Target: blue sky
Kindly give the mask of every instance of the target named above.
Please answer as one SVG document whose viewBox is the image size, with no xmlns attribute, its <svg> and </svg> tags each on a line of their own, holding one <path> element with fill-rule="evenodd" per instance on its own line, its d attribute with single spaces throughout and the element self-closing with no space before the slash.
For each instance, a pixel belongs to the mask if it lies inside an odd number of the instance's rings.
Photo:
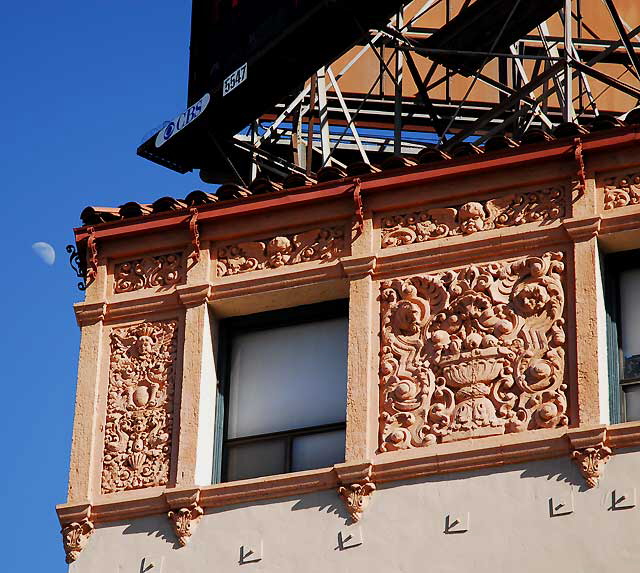
<svg viewBox="0 0 640 573">
<path fill-rule="evenodd" d="M 88 204 L 117 206 L 128 200 L 149 201 L 164 195 L 184 196 L 191 190 L 205 187 L 195 174 L 179 175 L 135 156 L 135 150 L 145 133 L 179 113 L 186 105 L 190 11 L 190 0 L 129 0 L 4 2 L 0 29 L 1 109 L 0 171 L 3 271 L 0 283 L 4 332 L 2 342 L 4 415 L 0 419 L 0 434 L 3 446 L 0 485 L 4 517 L 0 522 L 3 544 L 2 571 L 59 573 L 67 571 L 54 506 L 65 499 L 72 425 L 79 336 L 71 304 L 82 299 L 63 247 L 73 241 L 72 228 L 78 225 L 80 211 Z M 52 244 L 57 252 L 56 264 L 48 266 L 32 252 L 31 245 L 39 240 Z"/>
</svg>

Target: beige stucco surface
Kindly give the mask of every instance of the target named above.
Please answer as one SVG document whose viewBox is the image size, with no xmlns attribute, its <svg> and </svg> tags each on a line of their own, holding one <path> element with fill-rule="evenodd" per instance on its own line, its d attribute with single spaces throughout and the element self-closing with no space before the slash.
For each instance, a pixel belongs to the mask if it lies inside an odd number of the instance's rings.
<svg viewBox="0 0 640 573">
<path fill-rule="evenodd" d="M 440 573 L 470 571 L 477 573 L 503 571 L 536 572 L 548 570 L 572 572 L 610 571 L 623 572 L 637 571 L 639 554 L 640 508 L 612 510 L 612 493 L 630 496 L 640 474 L 640 450 L 622 450 L 612 458 L 598 487 L 587 491 L 574 463 L 564 458 L 380 485 L 360 524 L 347 525 L 345 509 L 334 490 L 207 511 L 186 547 L 178 548 L 168 519 L 162 515 L 136 519 L 130 522 L 98 525 L 91 541 L 70 569 L 70 573 L 140 573 L 153 563 L 152 573 L 222 572 L 237 570 L 248 572 L 387 572 L 432 571 Z M 262 542 L 264 559 L 256 563 L 239 564 L 241 546 L 257 547 Z M 462 520 L 469 514 L 469 531 L 462 533 L 444 533 L 446 516 Z M 340 550 L 338 535 L 357 534 L 360 529 L 362 545 Z M 574 513 L 550 517 L 550 498 L 556 503 L 573 503 Z"/>
</svg>

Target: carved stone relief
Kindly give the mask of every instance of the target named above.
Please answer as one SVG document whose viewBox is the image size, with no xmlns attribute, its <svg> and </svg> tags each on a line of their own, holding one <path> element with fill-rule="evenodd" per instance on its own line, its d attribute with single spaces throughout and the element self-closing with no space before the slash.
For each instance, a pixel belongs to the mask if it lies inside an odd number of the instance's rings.
<svg viewBox="0 0 640 573">
<path fill-rule="evenodd" d="M 175 368 L 177 346 L 177 320 L 147 322 L 133 326 L 114 329 L 111 335 L 111 351 L 104 454 L 102 476 L 102 492 L 107 493 L 168 484 L 170 462 Z"/>
<path fill-rule="evenodd" d="M 185 282 L 185 274 L 182 253 L 177 252 L 168 254 L 144 257 L 139 259 L 122 262 L 115 265 L 114 274 L 114 293 L 121 293 L 134 291 L 145 288 L 158 287 L 168 287 Z"/>
<path fill-rule="evenodd" d="M 351 518 L 354 523 L 359 521 L 363 513 L 370 501 L 373 493 L 376 489 L 375 484 L 367 477 L 361 481 L 345 486 L 339 486 L 338 492 L 344 503 Z"/>
<path fill-rule="evenodd" d="M 497 228 L 521 225 L 526 223 L 537 222 L 541 223 L 564 217 L 565 213 L 565 190 L 563 186 L 507 195 L 499 198 L 478 202 L 468 202 L 460 206 L 445 208 L 434 208 L 407 214 L 397 215 L 383 218 L 381 222 L 382 230 L 382 247 L 386 248 L 422 242 L 449 236 L 466 235 Z"/>
<path fill-rule="evenodd" d="M 604 180 L 604 194 L 605 210 L 632 205 L 636 205 L 640 203 L 640 174 L 632 174 L 627 176 L 611 177 Z"/>
<path fill-rule="evenodd" d="M 344 227 L 330 227 L 328 228 L 316 229 L 296 234 L 279 236 L 261 241 L 245 242 L 229 245 L 218 250 L 218 276 L 227 276 L 250 271 L 265 269 L 272 269 L 309 261 L 329 262 L 338 258 L 344 249 Z"/>
<path fill-rule="evenodd" d="M 193 504 L 191 507 L 174 510 L 168 512 L 168 516 L 172 524 L 180 545 L 181 546 L 185 546 L 188 542 L 199 519 L 204 513 L 203 509 L 198 504 Z"/>
<path fill-rule="evenodd" d="M 78 522 L 74 522 L 64 526 L 61 531 L 63 539 L 63 544 L 66 556 L 66 561 L 69 565 L 76 560 L 82 550 L 85 546 L 94 530 L 94 524 L 87 518 Z"/>
<path fill-rule="evenodd" d="M 414 448 L 449 441 L 567 425 L 567 401 L 564 380 L 564 329 L 563 254 L 554 252 L 515 260 L 467 267 L 438 273 L 384 282 L 381 286 L 381 394 L 380 451 Z"/>
<path fill-rule="evenodd" d="M 605 464 L 608 462 L 612 454 L 612 450 L 603 444 L 600 444 L 594 447 L 589 447 L 572 451 L 572 457 L 577 464 L 579 469 L 587 484 L 591 488 L 596 487 L 603 472 Z"/>
</svg>

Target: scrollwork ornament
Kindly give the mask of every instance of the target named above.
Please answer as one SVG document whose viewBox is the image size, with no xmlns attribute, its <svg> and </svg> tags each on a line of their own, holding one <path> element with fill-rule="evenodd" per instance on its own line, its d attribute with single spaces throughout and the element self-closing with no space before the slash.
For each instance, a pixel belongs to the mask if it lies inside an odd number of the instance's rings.
<svg viewBox="0 0 640 573">
<path fill-rule="evenodd" d="M 185 271 L 181 252 L 146 257 L 117 263 L 114 268 L 114 293 L 132 292 L 143 288 L 162 287 L 170 287 L 185 282 Z"/>
<path fill-rule="evenodd" d="M 604 206 L 605 210 L 640 204 L 640 174 L 632 174 L 624 176 L 606 178 L 604 186 Z"/>
<path fill-rule="evenodd" d="M 94 524 L 87 518 L 77 522 L 73 522 L 64 526 L 61 530 L 63 540 L 63 544 L 66 556 L 66 561 L 69 565 L 76 560 L 88 541 L 94 530 Z"/>
<path fill-rule="evenodd" d="M 263 241 L 244 242 L 226 246 L 218 250 L 218 275 L 222 277 L 256 270 L 273 269 L 310 261 L 329 262 L 337 259 L 342 253 L 344 249 L 344 227 L 330 227 L 328 228 L 316 229 L 297 234 L 277 236 Z"/>
<path fill-rule="evenodd" d="M 185 546 L 188 542 L 198 521 L 204 513 L 203 509 L 199 505 L 195 504 L 192 506 L 169 511 L 168 516 L 171 521 L 180 546 Z"/>
<path fill-rule="evenodd" d="M 353 483 L 347 486 L 339 486 L 338 492 L 345 505 L 348 512 L 353 523 L 358 522 L 361 518 L 363 513 L 370 501 L 373 493 L 376 489 L 375 485 L 368 476 L 359 482 Z"/>
<path fill-rule="evenodd" d="M 381 247 L 386 248 L 427 241 L 450 236 L 461 235 L 465 236 L 488 230 L 536 222 L 545 223 L 565 216 L 565 187 L 553 187 L 533 191 L 515 193 L 489 200 L 468 202 L 458 206 L 441 208 L 434 208 L 412 213 L 384 217 L 381 222 Z"/>
<path fill-rule="evenodd" d="M 572 451 L 572 458 L 576 463 L 589 488 L 593 488 L 597 486 L 600 478 L 604 470 L 604 467 L 609 460 L 612 454 L 612 450 L 603 444 L 600 444 L 594 447 L 589 447 Z"/>
<path fill-rule="evenodd" d="M 562 253 L 546 253 L 538 257 L 527 257 L 504 262 L 470 266 L 434 274 L 384 282 L 381 286 L 381 336 L 380 379 L 381 385 L 380 452 L 426 446 L 439 443 L 568 424 L 566 390 L 564 382 L 564 302 Z"/>
</svg>

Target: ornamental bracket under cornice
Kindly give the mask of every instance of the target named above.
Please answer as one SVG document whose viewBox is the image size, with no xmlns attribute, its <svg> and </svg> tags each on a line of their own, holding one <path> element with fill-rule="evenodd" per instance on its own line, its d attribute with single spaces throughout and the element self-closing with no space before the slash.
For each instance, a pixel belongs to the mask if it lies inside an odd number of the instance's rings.
<svg viewBox="0 0 640 573">
<path fill-rule="evenodd" d="M 91 519 L 91 505 L 85 504 L 80 506 L 59 506 L 58 511 L 59 517 L 62 527 L 61 531 L 64 549 L 66 556 L 66 562 L 70 564 L 77 560 L 81 552 L 86 545 L 94 530 L 94 525 Z"/>
<path fill-rule="evenodd" d="M 371 501 L 372 495 L 376 490 L 376 486 L 371 479 L 373 466 L 370 461 L 347 468 L 337 464 L 335 468 L 337 474 L 341 485 L 338 488 L 338 494 L 345 504 L 347 510 L 353 523 L 360 521 L 364 511 Z"/>
<path fill-rule="evenodd" d="M 200 490 L 191 488 L 182 490 L 173 490 L 166 491 L 164 495 L 167 502 L 171 509 L 167 515 L 171 522 L 180 546 L 184 546 L 188 543 L 197 524 L 204 513 L 204 511 L 199 504 Z"/>
<path fill-rule="evenodd" d="M 606 437 L 606 427 L 599 427 L 587 430 L 569 436 L 572 448 L 571 457 L 576 463 L 589 488 L 593 488 L 597 486 L 604 471 L 605 466 L 610 459 L 613 451 L 605 445 Z"/>
</svg>

